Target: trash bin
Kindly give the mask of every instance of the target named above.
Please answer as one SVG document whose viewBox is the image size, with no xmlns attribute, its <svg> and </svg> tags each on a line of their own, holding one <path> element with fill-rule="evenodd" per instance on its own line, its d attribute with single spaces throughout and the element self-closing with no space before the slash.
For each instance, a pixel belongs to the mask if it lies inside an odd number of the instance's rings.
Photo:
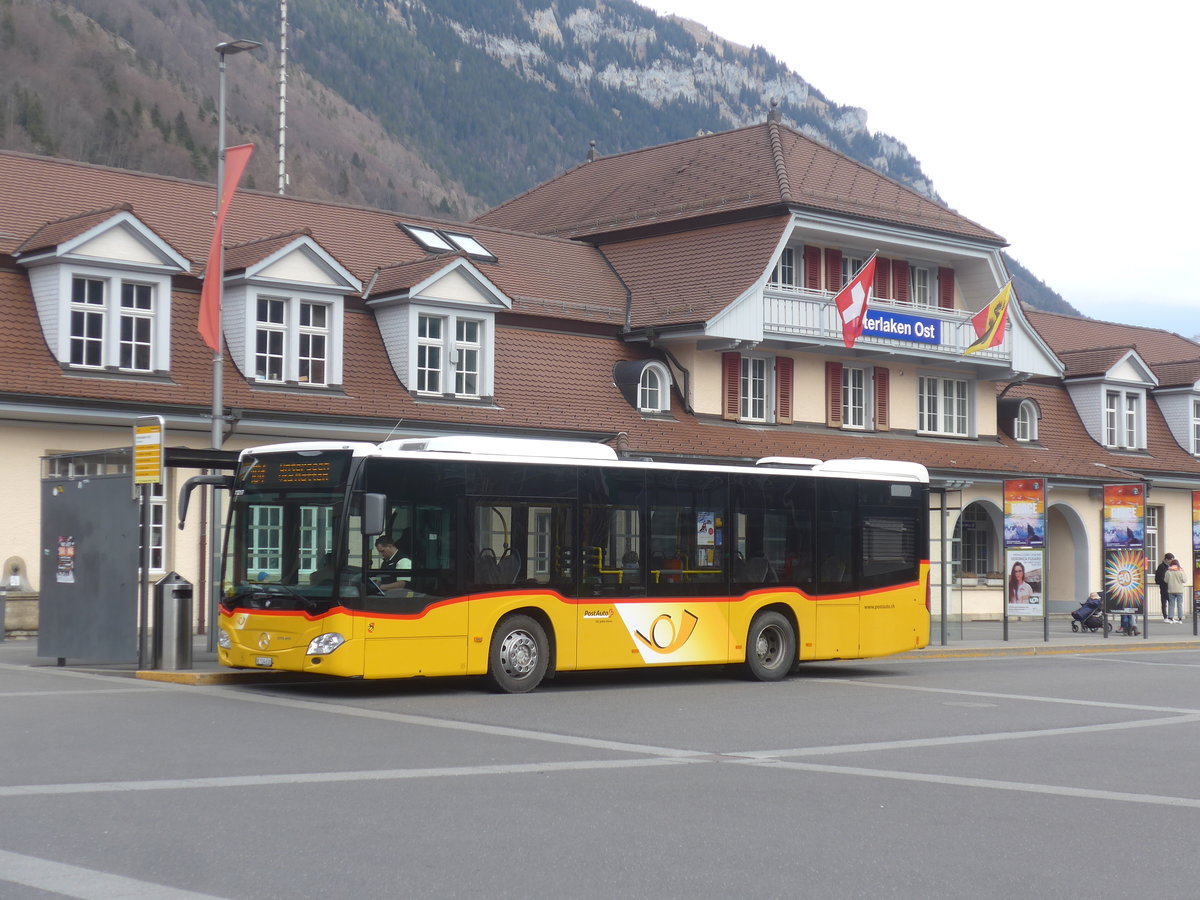
<svg viewBox="0 0 1200 900">
<path fill-rule="evenodd" d="M 193 585 L 172 571 L 155 583 L 153 600 L 155 625 L 153 646 L 154 654 L 153 668 L 164 669 L 192 669 L 192 615 Z"/>
</svg>

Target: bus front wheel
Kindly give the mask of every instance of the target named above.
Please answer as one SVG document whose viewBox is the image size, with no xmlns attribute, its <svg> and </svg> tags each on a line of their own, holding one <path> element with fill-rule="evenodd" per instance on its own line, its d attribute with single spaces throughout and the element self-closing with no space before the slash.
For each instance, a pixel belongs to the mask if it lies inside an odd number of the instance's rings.
<svg viewBox="0 0 1200 900">
<path fill-rule="evenodd" d="M 797 640 L 795 632 L 789 620 L 778 612 L 769 610 L 758 613 L 751 622 L 746 643 L 746 674 L 753 679 L 761 681 L 775 681 L 783 679 L 791 669 L 797 657 Z"/>
<path fill-rule="evenodd" d="M 512 615 L 502 620 L 493 633 L 489 653 L 488 678 L 493 688 L 504 693 L 521 693 L 534 689 L 543 679 L 548 665 L 549 647 L 544 629 L 535 619 L 523 615 Z"/>
</svg>

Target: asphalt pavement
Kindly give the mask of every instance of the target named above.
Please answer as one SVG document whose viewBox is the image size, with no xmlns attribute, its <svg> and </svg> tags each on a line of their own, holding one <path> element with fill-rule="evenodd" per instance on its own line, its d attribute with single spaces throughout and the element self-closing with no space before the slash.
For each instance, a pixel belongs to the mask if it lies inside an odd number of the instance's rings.
<svg viewBox="0 0 1200 900">
<path fill-rule="evenodd" d="M 967 621 L 947 620 L 944 632 L 939 621 L 934 621 L 928 647 L 906 653 L 905 657 L 934 659 L 1076 653 L 1099 653 L 1138 650 L 1200 649 L 1200 622 L 1191 617 L 1176 625 L 1157 618 L 1136 619 L 1137 635 L 1131 636 L 1113 630 L 1106 635 L 1102 629 L 1073 631 L 1070 615 L 1050 617 L 1049 629 L 1041 619 Z M 202 685 L 308 680 L 321 681 L 329 680 L 324 676 L 269 671 L 229 669 L 218 664 L 215 651 L 208 650 L 209 637 L 197 634 L 194 639 L 192 665 L 182 668 L 141 669 L 134 663 L 66 659 L 64 668 L 162 682 Z M 0 643 L 6 663 L 35 666 L 57 666 L 58 660 L 38 656 L 36 637 L 8 639 Z"/>
</svg>

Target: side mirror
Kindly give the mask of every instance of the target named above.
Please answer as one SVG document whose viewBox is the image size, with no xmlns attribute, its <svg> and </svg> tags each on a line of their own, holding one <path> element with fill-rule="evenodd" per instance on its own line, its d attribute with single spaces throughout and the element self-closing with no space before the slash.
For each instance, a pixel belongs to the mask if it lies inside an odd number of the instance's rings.
<svg viewBox="0 0 1200 900">
<path fill-rule="evenodd" d="M 198 485 L 211 485 L 219 489 L 233 490 L 234 478 L 230 475 L 200 475 L 188 479 L 181 489 L 178 504 L 179 529 L 184 528 L 191 493 Z"/>
<path fill-rule="evenodd" d="M 362 499 L 361 532 L 365 535 L 378 535 L 385 531 L 388 500 L 387 495 L 379 493 L 365 493 Z"/>
</svg>

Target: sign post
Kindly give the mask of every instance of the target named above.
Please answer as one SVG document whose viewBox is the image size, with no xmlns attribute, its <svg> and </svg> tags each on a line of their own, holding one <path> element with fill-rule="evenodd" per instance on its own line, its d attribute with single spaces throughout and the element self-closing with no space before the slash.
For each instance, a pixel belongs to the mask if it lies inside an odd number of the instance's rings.
<svg viewBox="0 0 1200 900">
<path fill-rule="evenodd" d="M 133 455 L 134 463 L 133 484 L 135 499 L 140 499 L 140 567 L 138 615 L 139 623 L 138 648 L 138 669 L 144 669 L 151 655 L 149 651 L 149 585 L 152 535 L 151 528 L 152 485 L 162 484 L 164 468 L 164 419 L 160 416 L 139 416 L 135 421 L 133 432 Z"/>
</svg>

